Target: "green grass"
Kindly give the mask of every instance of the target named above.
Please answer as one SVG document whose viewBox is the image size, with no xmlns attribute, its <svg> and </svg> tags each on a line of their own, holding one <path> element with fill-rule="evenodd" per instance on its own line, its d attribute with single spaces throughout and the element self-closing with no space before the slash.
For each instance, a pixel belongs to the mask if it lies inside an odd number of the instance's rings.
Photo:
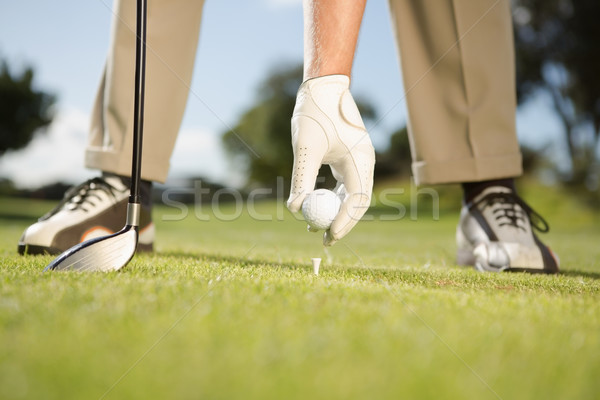
<svg viewBox="0 0 600 400">
<path fill-rule="evenodd" d="M 198 221 L 190 207 L 188 218 L 174 222 L 181 210 L 159 206 L 154 212 L 158 230 L 156 254 L 136 256 L 128 267 L 116 274 L 42 273 L 42 269 L 53 257 L 20 257 L 15 254 L 17 240 L 23 229 L 52 205 L 48 203 L 0 198 L 0 399 L 96 399 L 157 398 L 198 399 L 352 399 L 413 398 L 532 399 L 597 398 L 600 390 L 600 234 L 598 216 L 556 191 L 535 186 L 524 195 L 551 223 L 553 230 L 543 237 L 561 257 L 563 275 L 541 276 L 522 274 L 482 274 L 454 265 L 454 229 L 456 221 L 456 193 L 444 193 L 439 222 L 423 206 L 415 220 L 381 221 L 391 211 L 381 204 L 373 209 L 374 220 L 362 222 L 348 237 L 325 253 L 318 235 L 305 232 L 305 226 L 276 203 L 257 204 L 255 211 L 274 221 L 253 221 L 246 206 L 238 219 L 223 222 L 210 213 L 210 221 Z M 320 276 L 313 276 L 310 257 L 323 257 Z M 227 204 L 220 208 L 222 218 L 238 212 Z"/>
</svg>

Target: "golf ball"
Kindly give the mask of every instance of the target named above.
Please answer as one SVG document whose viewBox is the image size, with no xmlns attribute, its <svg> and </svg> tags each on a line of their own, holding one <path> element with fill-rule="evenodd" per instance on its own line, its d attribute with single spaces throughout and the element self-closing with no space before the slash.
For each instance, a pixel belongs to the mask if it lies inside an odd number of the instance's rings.
<svg viewBox="0 0 600 400">
<path fill-rule="evenodd" d="M 302 205 L 302 213 L 309 226 L 315 229 L 325 230 L 329 229 L 334 219 L 338 213 L 342 203 L 340 198 L 337 194 L 330 190 L 324 189 L 317 189 L 307 195 Z"/>
</svg>

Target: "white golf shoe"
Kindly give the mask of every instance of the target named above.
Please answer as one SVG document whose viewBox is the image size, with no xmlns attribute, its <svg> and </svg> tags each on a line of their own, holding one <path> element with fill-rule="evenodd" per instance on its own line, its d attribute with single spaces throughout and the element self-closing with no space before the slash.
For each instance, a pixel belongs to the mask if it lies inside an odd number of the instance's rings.
<svg viewBox="0 0 600 400">
<path fill-rule="evenodd" d="M 502 186 L 493 186 L 484 190 L 470 202 L 463 206 L 456 233 L 457 247 L 457 264 L 462 265 L 471 265 L 480 271 L 494 272 L 507 271 L 522 271 L 536 273 L 547 273 L 551 274 L 559 272 L 559 261 L 549 248 L 540 241 L 532 230 L 547 232 L 549 228 L 545 220 L 530 207 L 510 189 Z"/>
<path fill-rule="evenodd" d="M 68 190 L 63 199 L 55 208 L 26 229 L 18 242 L 18 253 L 23 254 L 59 254 L 77 244 L 90 239 L 111 234 L 120 230 L 125 224 L 129 189 L 118 176 L 104 176 L 89 180 Z M 142 251 L 152 251 L 155 231 L 151 218 L 151 210 L 147 207 L 142 207 L 140 219 L 140 230 L 137 250 Z"/>
</svg>

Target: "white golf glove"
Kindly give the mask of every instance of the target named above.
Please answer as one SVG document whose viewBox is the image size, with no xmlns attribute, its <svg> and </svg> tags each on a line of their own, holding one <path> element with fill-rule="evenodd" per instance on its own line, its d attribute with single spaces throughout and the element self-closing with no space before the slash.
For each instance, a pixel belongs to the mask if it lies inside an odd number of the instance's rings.
<svg viewBox="0 0 600 400">
<path fill-rule="evenodd" d="M 349 91 L 349 78 L 344 75 L 331 75 L 307 80 L 300 86 L 292 119 L 292 142 L 294 157 L 290 196 L 286 204 L 291 212 L 298 212 L 307 194 L 313 192 L 319 168 L 323 164 L 329 164 L 338 184 L 335 191 L 341 195 L 342 205 L 329 230 L 325 232 L 323 240 L 324 245 L 330 246 L 343 237 L 352 229 L 364 214 L 369 206 L 372 192 L 375 157 L 374 149 L 357 107 Z"/>
</svg>

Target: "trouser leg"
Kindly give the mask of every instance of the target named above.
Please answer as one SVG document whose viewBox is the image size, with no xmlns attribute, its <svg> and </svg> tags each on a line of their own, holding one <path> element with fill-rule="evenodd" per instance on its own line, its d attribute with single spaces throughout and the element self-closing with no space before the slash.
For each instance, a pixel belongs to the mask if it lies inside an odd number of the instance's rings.
<svg viewBox="0 0 600 400">
<path fill-rule="evenodd" d="M 142 179 L 165 182 L 169 168 L 169 162 L 187 102 L 198 41 L 203 0 L 152 0 L 148 4 L 145 110 L 142 167 Z M 131 174 L 131 163 L 134 111 L 135 29 L 135 16 L 136 2 L 132 0 L 116 0 L 115 5 L 116 15 L 113 19 L 110 49 L 93 110 L 89 140 L 85 160 L 87 167 L 126 176 Z"/>
<path fill-rule="evenodd" d="M 409 128 L 414 176 L 417 183 L 424 184 L 477 181 L 518 176 L 522 173 L 520 152 L 515 129 L 516 98 L 514 48 L 509 0 L 390 0 L 390 7 L 399 49 L 409 118 Z"/>
</svg>

